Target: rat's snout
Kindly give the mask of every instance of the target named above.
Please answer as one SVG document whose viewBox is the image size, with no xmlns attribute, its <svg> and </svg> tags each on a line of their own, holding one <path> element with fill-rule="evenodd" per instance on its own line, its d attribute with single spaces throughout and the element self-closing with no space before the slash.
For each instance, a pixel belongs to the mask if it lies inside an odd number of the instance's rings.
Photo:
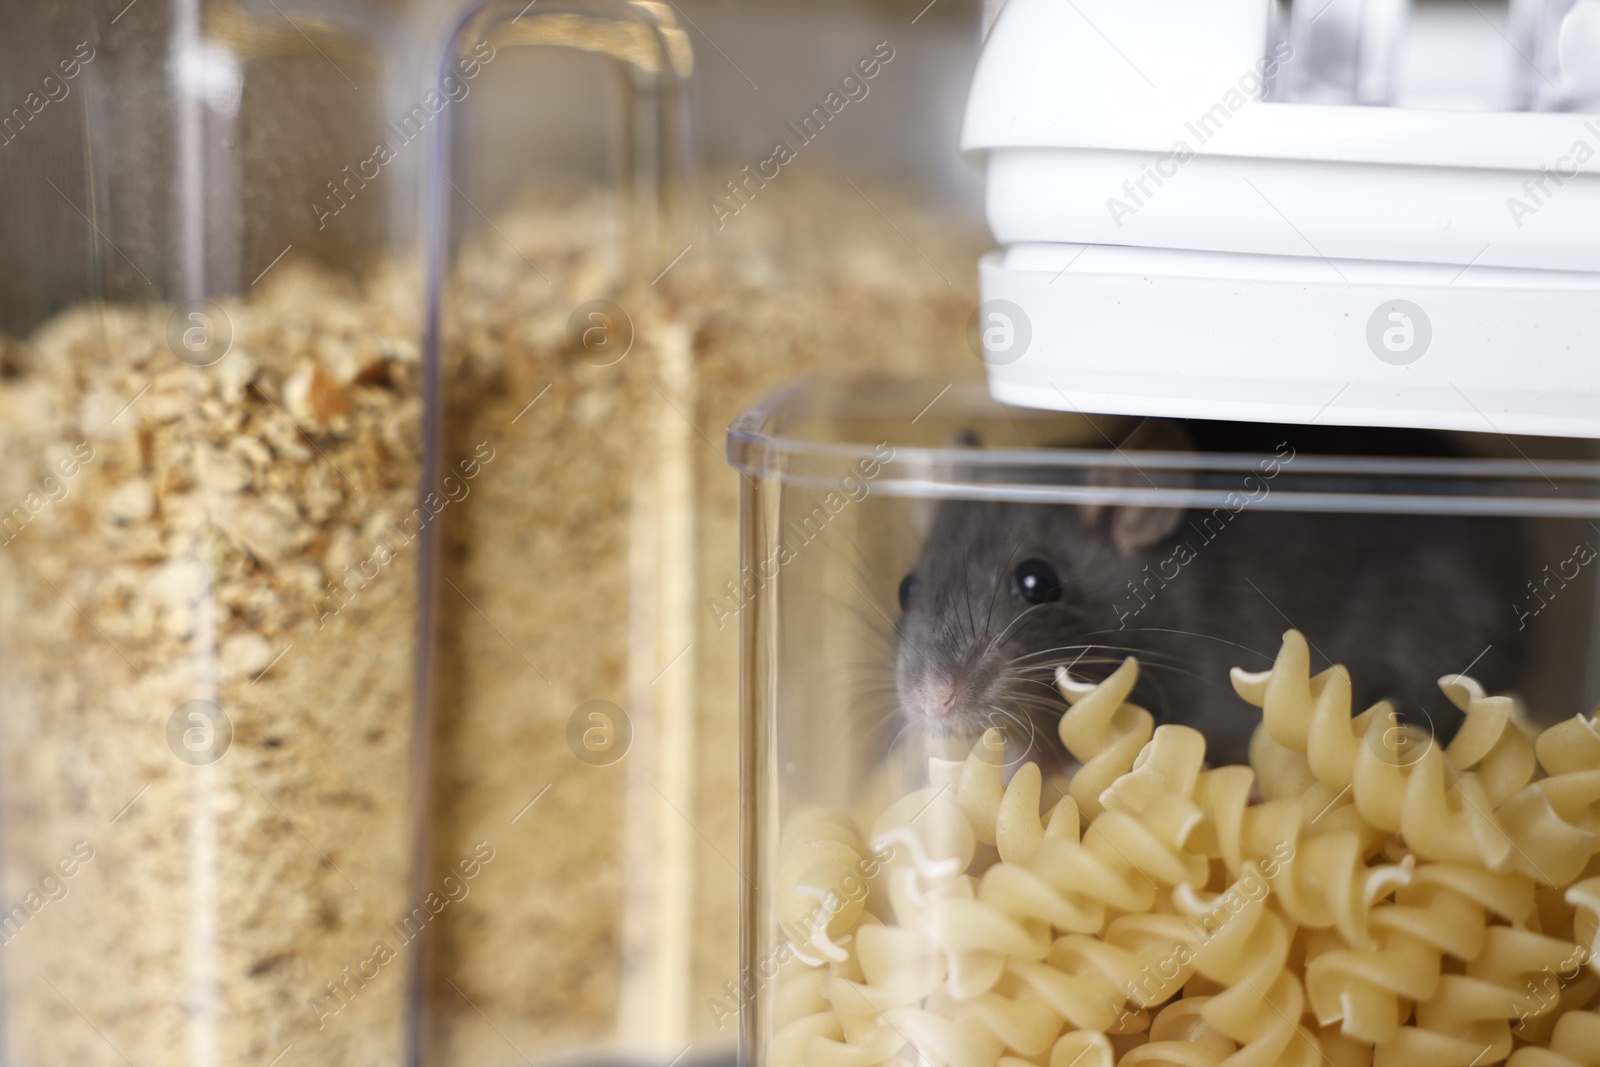
<svg viewBox="0 0 1600 1067">
<path fill-rule="evenodd" d="M 907 695 L 914 710 L 929 718 L 944 719 L 955 714 L 959 706 L 960 687 L 957 678 L 931 669 L 911 683 Z"/>
<path fill-rule="evenodd" d="M 941 730 L 969 730 L 976 718 L 981 718 L 995 701 L 1000 666 L 997 657 L 978 655 L 970 648 L 965 655 L 931 654 L 932 658 L 919 656 L 916 665 L 903 664 L 898 688 L 903 709 L 910 716 L 931 725 L 936 723 Z"/>
</svg>

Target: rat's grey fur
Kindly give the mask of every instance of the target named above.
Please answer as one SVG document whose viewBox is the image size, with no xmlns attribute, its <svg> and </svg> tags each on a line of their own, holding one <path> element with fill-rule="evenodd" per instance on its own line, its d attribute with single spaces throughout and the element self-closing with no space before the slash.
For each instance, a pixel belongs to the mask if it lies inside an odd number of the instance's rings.
<svg viewBox="0 0 1600 1067">
<path fill-rule="evenodd" d="M 1278 512 L 1246 507 L 1221 522 L 1208 511 L 1173 512 L 1170 522 L 1152 524 L 1112 508 L 948 500 L 935 510 L 900 626 L 895 671 L 902 712 L 916 725 L 940 733 L 976 734 L 1002 714 L 1028 714 L 1043 745 L 1057 745 L 1054 720 L 1065 707 L 1052 685 L 1054 667 L 1070 663 L 1078 677 L 1101 678 L 1127 653 L 1139 656 L 1142 680 L 1134 698 L 1164 722 L 1186 723 L 1206 733 L 1212 764 L 1243 762 L 1259 714 L 1232 691 L 1228 668 L 1266 669 L 1291 625 L 1312 644 L 1315 669 L 1342 662 L 1353 675 L 1357 712 L 1386 697 L 1394 701 L 1402 717 L 1451 737 L 1460 719 L 1436 687 L 1439 676 L 1467 670 L 1493 692 L 1514 686 L 1522 654 L 1512 611 L 1523 555 L 1520 532 L 1512 520 L 1445 516 Z M 1010 593 L 1010 574 L 1020 562 L 1035 558 L 1051 563 L 1064 586 L 1060 601 L 1041 605 L 1020 604 Z M 918 708 L 949 679 L 956 685 L 950 713 L 935 717 Z M 1138 546 L 1117 535 L 1118 522 L 1145 530 L 1160 540 Z M 1188 562 L 1173 565 L 1181 544 L 1190 548 Z"/>
</svg>

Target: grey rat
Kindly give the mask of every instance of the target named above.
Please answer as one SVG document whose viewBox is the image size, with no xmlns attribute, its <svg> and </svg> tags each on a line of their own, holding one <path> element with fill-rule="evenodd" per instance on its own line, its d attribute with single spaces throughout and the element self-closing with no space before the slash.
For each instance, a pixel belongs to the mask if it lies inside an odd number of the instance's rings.
<svg viewBox="0 0 1600 1067">
<path fill-rule="evenodd" d="M 1493 692 L 1515 686 L 1524 654 L 1513 610 L 1526 554 L 1515 520 L 1477 517 L 1273 511 L 1249 506 L 1296 457 L 1307 454 L 1455 455 L 1447 439 L 1430 433 L 1146 420 L 1118 446 L 1133 463 L 1119 483 L 1140 486 L 1139 450 L 1257 453 L 1265 457 L 1259 470 L 1237 472 L 1235 510 L 950 500 L 936 507 L 919 559 L 901 582 L 895 681 L 901 711 L 911 724 L 938 735 L 975 736 L 991 723 L 1026 722 L 1037 750 L 1059 749 L 1054 722 L 1065 707 L 1053 684 L 1055 666 L 1067 664 L 1078 678 L 1099 679 L 1130 653 L 1141 660 L 1141 680 L 1133 698 L 1163 722 L 1188 724 L 1205 733 L 1211 764 L 1244 762 L 1259 713 L 1232 692 L 1229 667 L 1260 670 L 1270 665 L 1286 628 L 1299 628 L 1311 643 L 1316 670 L 1337 662 L 1350 668 L 1358 712 L 1380 699 L 1393 700 L 1403 720 L 1425 726 L 1447 741 L 1460 721 L 1436 685 L 1441 675 L 1468 671 Z M 1340 488 L 1358 493 L 1373 486 L 1357 476 Z"/>
</svg>

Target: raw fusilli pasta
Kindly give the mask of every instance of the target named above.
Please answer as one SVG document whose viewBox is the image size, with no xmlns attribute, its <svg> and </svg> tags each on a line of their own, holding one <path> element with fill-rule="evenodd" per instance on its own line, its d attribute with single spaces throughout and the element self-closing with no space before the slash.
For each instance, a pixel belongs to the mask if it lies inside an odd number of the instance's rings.
<svg viewBox="0 0 1600 1067">
<path fill-rule="evenodd" d="M 1448 747 L 1401 721 L 1385 702 L 1353 715 L 1350 676 L 1339 666 L 1312 676 L 1307 642 L 1290 630 L 1270 671 L 1232 674 L 1236 692 L 1263 713 L 1246 766 L 1206 767 L 1204 737 L 1186 726 L 1162 725 L 1128 700 L 1139 674 L 1131 657 L 1098 684 L 1057 675 L 1067 705 L 1058 734 L 1079 768 L 1063 782 L 1029 761 L 1006 776 L 1004 737 L 990 730 L 963 761 L 931 760 L 927 782 L 863 824 L 843 813 L 809 807 L 786 819 L 771 897 L 785 952 L 765 1008 L 766 1067 L 1480 1067 L 1600 1067 L 1600 727 L 1581 716 L 1534 736 L 1518 703 L 1456 675 L 1439 681 L 1465 721 Z"/>
</svg>

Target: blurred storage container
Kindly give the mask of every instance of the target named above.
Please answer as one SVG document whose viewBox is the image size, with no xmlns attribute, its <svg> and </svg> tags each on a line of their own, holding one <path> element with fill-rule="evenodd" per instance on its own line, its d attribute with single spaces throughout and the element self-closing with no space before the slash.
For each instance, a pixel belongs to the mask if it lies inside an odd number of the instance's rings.
<svg viewBox="0 0 1600 1067">
<path fill-rule="evenodd" d="M 6 919 L 0 1037 L 7 1063 L 264 1063 L 291 1050 L 326 1062 L 389 1063 L 403 1055 L 407 1018 L 402 958 L 413 819 L 409 800 L 414 641 L 420 604 L 413 544 L 420 526 L 420 325 L 397 212 L 404 184 L 361 178 L 349 146 L 380 138 L 382 91 L 399 58 L 379 22 L 339 11 L 151 4 L 63 5 L 17 18 L 7 48 L 4 224 L 6 369 L 0 395 L 6 510 L 0 671 L 5 675 L 3 849 Z"/>
</svg>

